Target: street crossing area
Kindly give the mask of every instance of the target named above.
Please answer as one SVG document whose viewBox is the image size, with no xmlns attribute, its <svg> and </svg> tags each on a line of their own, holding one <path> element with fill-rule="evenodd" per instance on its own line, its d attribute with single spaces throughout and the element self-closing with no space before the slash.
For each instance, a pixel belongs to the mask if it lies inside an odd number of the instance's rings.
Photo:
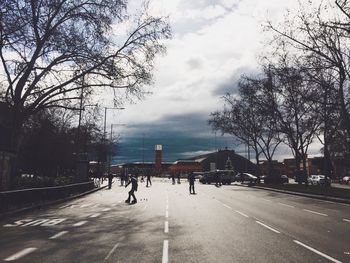
<svg viewBox="0 0 350 263">
<path fill-rule="evenodd" d="M 196 184 L 196 195 L 190 195 L 187 182 L 173 185 L 167 180 L 153 182 L 152 187 L 147 188 L 141 183 L 136 194 L 138 202 L 132 205 L 125 203 L 128 189 L 116 185 L 109 191 L 104 189 L 90 195 L 69 202 L 1 220 L 0 245 L 0 260 L 4 262 L 131 262 L 180 262 L 319 262 L 350 262 L 350 238 L 348 234 L 350 229 L 350 213 L 347 206 L 299 197 L 289 196 L 236 185 L 219 187 Z"/>
</svg>

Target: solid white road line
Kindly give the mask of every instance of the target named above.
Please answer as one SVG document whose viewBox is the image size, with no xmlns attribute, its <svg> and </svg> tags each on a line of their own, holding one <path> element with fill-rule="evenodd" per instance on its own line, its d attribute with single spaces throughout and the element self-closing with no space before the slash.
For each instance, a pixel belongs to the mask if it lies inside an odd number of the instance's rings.
<svg viewBox="0 0 350 263">
<path fill-rule="evenodd" d="M 162 263 L 168 263 L 168 252 L 169 244 L 168 240 L 164 240 L 163 245 L 163 252 Z"/>
<path fill-rule="evenodd" d="M 62 209 L 65 208 L 71 205 L 72 204 L 66 204 L 68 205 L 64 205 L 58 208 Z"/>
<path fill-rule="evenodd" d="M 292 208 L 295 208 L 295 206 L 290 205 L 282 203 L 277 203 L 280 205 Z"/>
<path fill-rule="evenodd" d="M 343 219 L 343 221 L 348 222 L 350 222 L 350 220 L 348 219 Z"/>
<path fill-rule="evenodd" d="M 231 209 L 233 208 L 225 204 L 222 204 L 223 206 L 229 209 Z"/>
<path fill-rule="evenodd" d="M 112 209 L 110 208 L 106 208 L 101 211 L 105 212 L 110 211 Z"/>
<path fill-rule="evenodd" d="M 110 251 L 104 259 L 104 261 L 107 261 L 111 255 L 112 255 L 119 245 L 119 241 Z"/>
<path fill-rule="evenodd" d="M 249 218 L 249 216 L 237 210 L 235 210 L 235 212 L 247 218 Z"/>
<path fill-rule="evenodd" d="M 295 243 L 306 248 L 319 255 L 333 262 L 338 263 L 342 263 L 342 262 L 335 259 L 315 249 L 306 245 L 299 241 L 295 240 L 293 240 Z"/>
<path fill-rule="evenodd" d="M 101 213 L 96 213 L 94 214 L 93 214 L 89 217 L 91 218 L 95 218 L 101 215 Z"/>
<path fill-rule="evenodd" d="M 87 221 L 81 221 L 76 223 L 72 226 L 81 226 L 87 223 Z"/>
<path fill-rule="evenodd" d="M 70 231 L 62 231 L 50 237 L 49 239 L 56 239 L 64 235 Z"/>
<path fill-rule="evenodd" d="M 329 216 L 327 214 L 321 213 L 306 209 L 303 209 L 303 211 L 304 211 L 315 214 L 323 216 Z"/>
<path fill-rule="evenodd" d="M 281 233 L 277 230 L 269 226 L 268 226 L 261 222 L 257 221 L 256 220 L 257 223 L 274 232 L 279 234 Z"/>
<path fill-rule="evenodd" d="M 13 261 L 18 259 L 22 257 L 31 253 L 37 249 L 38 248 L 26 248 L 22 250 L 17 253 L 12 255 L 9 257 L 3 260 L 8 261 Z"/>
<path fill-rule="evenodd" d="M 165 233 L 168 233 L 169 231 L 169 225 L 168 221 L 165 221 L 164 230 Z"/>
</svg>

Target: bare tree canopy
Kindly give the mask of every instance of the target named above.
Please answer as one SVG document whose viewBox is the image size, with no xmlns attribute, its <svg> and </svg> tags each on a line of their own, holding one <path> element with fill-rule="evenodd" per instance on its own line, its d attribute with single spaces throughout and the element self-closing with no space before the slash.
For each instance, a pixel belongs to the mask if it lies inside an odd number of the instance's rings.
<svg viewBox="0 0 350 263">
<path fill-rule="evenodd" d="M 79 0 L 54 0 L 30 1 L 6 0 L 1 3 L 0 54 L 4 74 L 2 79 L 3 98 L 14 107 L 23 107 L 23 113 L 30 114 L 43 108 L 70 105 L 62 102 L 69 102 L 77 98 L 77 91 L 81 86 L 75 84 L 80 78 L 85 77 L 84 88 L 109 87 L 117 89 L 122 88 L 128 92 L 136 94 L 140 93 L 142 85 L 150 83 L 154 57 L 158 53 L 164 51 L 164 46 L 160 43 L 161 39 L 170 37 L 170 27 L 164 19 L 151 17 L 144 14 L 140 16 L 134 29 L 128 35 L 112 36 L 112 27 L 116 27 L 128 19 L 126 12 L 126 1 L 120 0 L 101 0 L 97 1 Z"/>
<path fill-rule="evenodd" d="M 153 17 L 148 15 L 146 9 L 133 19 L 127 14 L 127 0 L 98 0 L 94 1 L 84 0 L 1 0 L 0 27 L 0 57 L 1 61 L 0 78 L 0 99 L 6 102 L 13 110 L 14 129 L 18 129 L 29 116 L 45 108 L 61 107 L 74 109 L 82 91 L 88 94 L 105 87 L 116 90 L 123 89 L 128 96 L 142 96 L 142 87 L 151 83 L 155 56 L 165 51 L 165 47 L 161 40 L 171 37 L 170 26 L 165 18 Z M 122 32 L 127 24 L 133 27 L 129 32 Z M 119 102 L 116 92 L 115 95 L 115 103 Z"/>
<path fill-rule="evenodd" d="M 268 22 L 268 29 L 275 33 L 275 39 L 278 46 L 282 42 L 287 44 L 289 48 L 294 49 L 301 57 L 308 69 L 318 73 L 322 71 L 327 72 L 332 75 L 335 80 L 333 83 L 334 94 L 336 94 L 336 106 L 343 124 L 350 138 L 350 91 L 349 87 L 350 79 L 350 46 L 349 42 L 350 32 L 350 2 L 347 0 L 338 0 L 336 1 L 325 1 L 313 8 L 306 8 L 306 6 L 300 5 L 300 10 L 298 14 L 294 16 L 289 14 L 283 25 L 274 25 Z M 318 87 L 322 90 L 322 85 Z M 350 143 L 348 147 L 350 150 Z"/>
</svg>

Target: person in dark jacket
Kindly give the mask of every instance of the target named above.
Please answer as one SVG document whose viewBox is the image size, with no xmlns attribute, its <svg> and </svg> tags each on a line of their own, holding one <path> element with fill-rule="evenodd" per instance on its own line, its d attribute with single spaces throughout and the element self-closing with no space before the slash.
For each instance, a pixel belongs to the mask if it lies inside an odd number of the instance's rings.
<svg viewBox="0 0 350 263">
<path fill-rule="evenodd" d="M 131 176 L 129 182 L 125 185 L 125 189 L 131 182 L 131 189 L 128 194 L 128 199 L 124 202 L 129 203 L 130 203 L 131 200 L 131 197 L 133 197 L 133 202 L 132 200 L 131 204 L 133 204 L 137 203 L 137 200 L 134 194 L 135 191 L 137 191 L 138 185 L 137 178 L 136 180 L 135 176 Z"/>
<path fill-rule="evenodd" d="M 108 189 L 111 189 L 112 187 L 113 174 L 111 173 L 109 173 L 108 176 Z"/>
<path fill-rule="evenodd" d="M 193 172 L 191 172 L 188 177 L 189 184 L 189 188 L 190 194 L 195 194 L 195 190 L 194 186 L 195 180 L 195 176 Z"/>
<path fill-rule="evenodd" d="M 152 186 L 151 178 L 151 174 L 148 170 L 146 177 L 147 177 L 147 180 L 146 187 Z"/>
</svg>

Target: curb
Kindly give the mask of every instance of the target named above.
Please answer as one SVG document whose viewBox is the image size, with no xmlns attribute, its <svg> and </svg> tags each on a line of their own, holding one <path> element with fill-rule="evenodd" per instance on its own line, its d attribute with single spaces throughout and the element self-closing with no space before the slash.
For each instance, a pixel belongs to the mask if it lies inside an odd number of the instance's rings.
<svg viewBox="0 0 350 263">
<path fill-rule="evenodd" d="M 63 199 L 60 199 L 44 203 L 35 205 L 28 207 L 23 208 L 16 210 L 11 211 L 0 214 L 0 219 L 2 219 L 10 217 L 15 216 L 34 210 L 39 209 L 53 205 L 66 202 L 71 200 L 76 199 L 81 197 L 98 191 L 108 187 L 108 185 L 106 185 L 101 187 L 85 192 L 75 195 L 67 197 Z"/>
<path fill-rule="evenodd" d="M 259 189 L 287 194 L 300 196 L 307 197 L 315 199 L 323 200 L 328 201 L 336 202 L 341 203 L 350 204 L 350 199 L 347 199 L 329 196 L 323 195 L 318 195 L 305 193 L 282 190 L 265 187 L 257 186 L 250 186 L 257 189 Z"/>
</svg>

